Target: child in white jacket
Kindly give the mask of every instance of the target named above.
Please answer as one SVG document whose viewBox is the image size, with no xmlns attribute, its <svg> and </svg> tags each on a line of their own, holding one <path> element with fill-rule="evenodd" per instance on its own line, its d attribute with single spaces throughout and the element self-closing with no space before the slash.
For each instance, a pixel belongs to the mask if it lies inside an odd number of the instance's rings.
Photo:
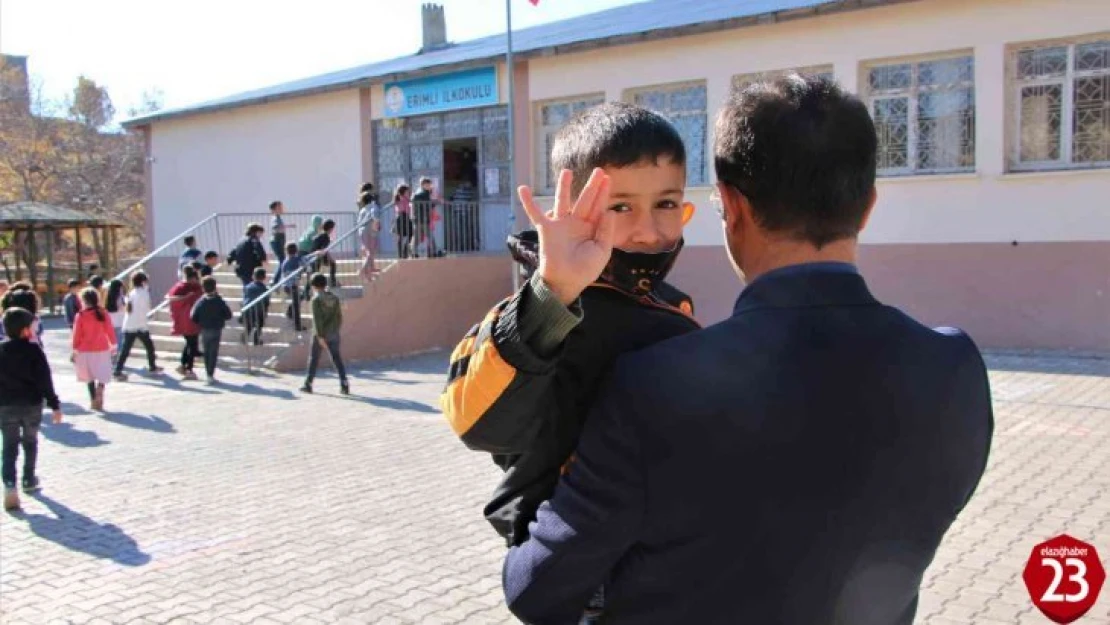
<svg viewBox="0 0 1110 625">
<path fill-rule="evenodd" d="M 132 347 L 136 339 L 142 342 L 146 351 L 149 372 L 153 374 L 162 373 L 162 369 L 156 365 L 154 344 L 151 339 L 147 322 L 147 317 L 151 310 L 152 306 L 150 295 L 147 287 L 148 278 L 145 273 L 138 271 L 131 277 L 132 289 L 126 299 L 125 317 L 123 323 L 123 339 L 113 377 L 118 381 L 124 381 L 128 378 L 123 369 Z"/>
</svg>

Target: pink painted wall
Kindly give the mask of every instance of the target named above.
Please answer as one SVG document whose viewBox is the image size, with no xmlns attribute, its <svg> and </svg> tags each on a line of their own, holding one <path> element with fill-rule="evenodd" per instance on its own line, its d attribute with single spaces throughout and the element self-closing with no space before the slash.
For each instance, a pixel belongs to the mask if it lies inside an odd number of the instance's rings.
<svg viewBox="0 0 1110 625">
<path fill-rule="evenodd" d="M 862 245 L 859 264 L 877 299 L 900 308 L 929 326 L 950 325 L 965 329 L 982 347 L 1067 349 L 1110 353 L 1110 242 L 1061 242 L 1057 243 L 912 244 Z M 720 245 L 685 248 L 672 274 L 672 281 L 694 298 L 697 317 L 706 324 L 727 318 L 742 287 Z"/>
<path fill-rule="evenodd" d="M 482 319 L 491 307 L 511 292 L 510 259 L 505 255 L 434 259 L 421 259 L 400 261 L 369 286 L 363 297 L 345 302 L 342 347 L 345 360 L 360 361 L 414 353 L 439 348 L 453 348 L 469 328 Z M 307 364 L 308 346 L 297 346 L 283 354 L 277 366 L 279 370 L 303 369 Z"/>
</svg>

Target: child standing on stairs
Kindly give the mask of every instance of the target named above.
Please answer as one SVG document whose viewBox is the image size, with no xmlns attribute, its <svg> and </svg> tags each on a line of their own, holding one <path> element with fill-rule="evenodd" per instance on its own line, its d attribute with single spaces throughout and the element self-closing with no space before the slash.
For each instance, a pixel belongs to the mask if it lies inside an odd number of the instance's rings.
<svg viewBox="0 0 1110 625">
<path fill-rule="evenodd" d="M 232 313 L 229 307 L 217 291 L 217 282 L 214 277 L 210 276 L 203 279 L 202 286 L 204 296 L 197 301 L 190 314 L 191 321 L 200 328 L 206 374 L 206 383 L 213 386 L 216 382 L 215 373 L 222 333 L 227 321 L 232 318 Z"/>
<path fill-rule="evenodd" d="M 90 287 L 81 292 L 81 296 L 83 307 L 76 317 L 72 338 L 73 360 L 78 380 L 87 384 L 92 410 L 103 411 L 106 385 L 112 378 L 112 354 L 116 351 L 115 334 L 109 315 L 101 305 L 99 292 Z"/>
</svg>

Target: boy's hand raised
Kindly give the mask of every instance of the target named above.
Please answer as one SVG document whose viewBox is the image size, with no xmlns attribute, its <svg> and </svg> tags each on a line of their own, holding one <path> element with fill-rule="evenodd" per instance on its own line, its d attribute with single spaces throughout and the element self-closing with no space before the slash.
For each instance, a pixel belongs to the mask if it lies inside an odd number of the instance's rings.
<svg viewBox="0 0 1110 625">
<path fill-rule="evenodd" d="M 524 210 L 538 230 L 540 259 L 537 273 L 565 306 L 571 304 L 587 286 L 597 279 L 609 261 L 612 252 L 615 226 L 615 214 L 608 210 L 609 196 L 609 177 L 599 168 L 594 170 L 576 201 L 571 201 L 572 173 L 568 170 L 561 170 L 558 181 L 555 207 L 550 214 L 544 214 L 535 204 L 530 188 L 522 185 L 518 191 Z"/>
</svg>

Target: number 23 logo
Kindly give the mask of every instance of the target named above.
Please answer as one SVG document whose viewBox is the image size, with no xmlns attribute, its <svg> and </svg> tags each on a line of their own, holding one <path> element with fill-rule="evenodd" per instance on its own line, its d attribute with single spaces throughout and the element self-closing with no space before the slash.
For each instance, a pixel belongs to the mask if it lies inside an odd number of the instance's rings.
<svg viewBox="0 0 1110 625">
<path fill-rule="evenodd" d="M 1077 558 L 1066 558 L 1065 565 L 1061 565 L 1060 561 L 1052 558 L 1041 558 L 1042 565 L 1053 569 L 1053 579 L 1041 598 L 1045 602 L 1080 602 L 1087 598 L 1090 588 L 1086 578 L 1087 568 L 1084 562 Z M 1059 594 L 1058 590 L 1065 574 L 1065 567 L 1074 567 L 1075 573 L 1068 576 L 1068 580 L 1079 585 L 1080 591 L 1074 594 Z"/>
</svg>

